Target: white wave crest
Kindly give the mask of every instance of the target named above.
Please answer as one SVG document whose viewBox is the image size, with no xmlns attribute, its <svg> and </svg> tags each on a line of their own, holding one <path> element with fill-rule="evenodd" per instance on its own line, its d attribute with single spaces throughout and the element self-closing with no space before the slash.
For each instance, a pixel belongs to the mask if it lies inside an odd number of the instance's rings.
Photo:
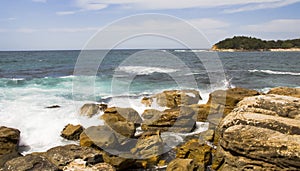
<svg viewBox="0 0 300 171">
<path fill-rule="evenodd" d="M 143 75 L 147 75 L 151 74 L 155 72 L 162 73 L 172 73 L 177 71 L 176 69 L 168 68 L 153 67 L 143 66 L 121 66 L 116 69 L 117 73 L 118 71 L 121 72 L 119 71 L 125 72 L 131 74 Z"/>
<path fill-rule="evenodd" d="M 277 71 L 267 70 L 258 70 L 254 69 L 256 70 L 247 70 L 250 72 L 258 72 L 270 74 L 281 75 L 291 75 L 300 76 L 300 73 L 290 72 Z"/>
</svg>

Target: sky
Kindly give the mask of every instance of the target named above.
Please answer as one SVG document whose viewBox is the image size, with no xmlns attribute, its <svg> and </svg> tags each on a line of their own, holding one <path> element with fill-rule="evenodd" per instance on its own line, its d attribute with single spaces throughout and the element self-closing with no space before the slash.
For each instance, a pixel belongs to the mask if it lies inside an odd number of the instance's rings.
<svg viewBox="0 0 300 171">
<path fill-rule="evenodd" d="M 289 39 L 300 38 L 300 0 L 0 0 L 0 50 L 67 50 L 84 49 L 91 39 L 102 30 L 119 21 L 127 17 L 149 13 L 173 17 L 186 22 L 199 30 L 199 31 L 206 39 L 208 45 L 194 48 L 207 48 L 219 41 L 230 37 L 243 35 L 255 37 L 268 40 Z M 147 29 L 158 30 L 163 29 L 168 30 L 174 34 L 188 34 L 178 24 L 175 20 L 166 21 L 149 17 L 139 21 L 123 23 L 116 25 L 114 31 L 109 34 L 103 42 L 107 41 L 108 37 L 114 37 L 116 33 L 122 33 L 129 30 L 142 29 Z M 157 36 L 148 36 L 150 35 L 133 38 L 118 46 L 120 48 L 181 48 L 178 42 L 173 42 Z M 191 39 L 195 38 L 198 36 L 189 35 L 185 35 Z"/>
</svg>

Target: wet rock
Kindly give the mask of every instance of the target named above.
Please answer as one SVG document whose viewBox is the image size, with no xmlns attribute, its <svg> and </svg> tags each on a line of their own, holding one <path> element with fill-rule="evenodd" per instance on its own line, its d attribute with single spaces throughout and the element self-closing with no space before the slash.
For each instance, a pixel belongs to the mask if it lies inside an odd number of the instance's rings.
<svg viewBox="0 0 300 171">
<path fill-rule="evenodd" d="M 194 164 L 193 159 L 175 159 L 169 163 L 167 167 L 166 171 L 193 171 L 197 169 L 196 165 Z"/>
<path fill-rule="evenodd" d="M 119 144 L 118 140 L 115 135 L 109 127 L 105 126 L 93 126 L 86 129 L 81 133 L 80 138 L 80 146 L 91 147 L 102 149 L 108 149 L 106 148 L 112 149 L 118 146 L 119 146 Z"/>
<path fill-rule="evenodd" d="M 143 131 L 155 131 L 160 130 L 158 131 L 182 132 L 182 133 L 186 132 L 190 132 L 194 130 L 196 123 L 196 116 L 195 111 L 188 107 L 177 107 L 179 108 L 168 109 L 162 112 L 153 109 L 147 110 L 146 109 L 142 115 L 144 119 L 144 121 L 141 127 Z"/>
<path fill-rule="evenodd" d="M 300 167 L 300 121 L 298 116 L 300 112 L 299 104 L 300 99 L 295 97 L 275 95 L 266 95 L 264 96 L 250 97 L 246 98 L 237 105 L 238 107 L 222 120 L 219 126 L 218 131 L 220 135 L 219 144 L 217 153 L 218 161 L 213 163 L 213 168 L 217 168 L 220 170 L 295 170 Z"/>
<path fill-rule="evenodd" d="M 99 104 L 87 103 L 89 104 L 84 104 L 80 109 L 80 115 L 85 116 L 91 117 L 100 112 L 100 111 L 104 111 L 107 107 L 107 105 L 105 104 Z"/>
<path fill-rule="evenodd" d="M 68 140 L 79 140 L 80 134 L 83 132 L 84 128 L 80 125 L 76 125 L 68 124 L 68 126 L 67 124 L 61 133 L 61 137 L 62 137 Z"/>
<path fill-rule="evenodd" d="M 199 169 L 204 170 L 205 170 L 208 165 L 210 164 L 211 160 L 211 152 L 212 148 L 205 143 L 201 141 L 198 140 L 200 139 L 191 139 L 179 147 L 178 146 L 176 152 L 177 150 L 176 156 L 177 158 L 188 159 L 193 159 L 194 161 L 194 163 Z"/>
<path fill-rule="evenodd" d="M 200 99 L 201 101 L 201 98 L 199 92 L 195 90 L 167 90 L 169 91 L 164 91 L 161 93 L 155 95 L 151 98 L 156 98 L 156 101 L 159 106 L 163 107 L 174 108 L 179 106 L 186 105 L 197 104 Z"/>
<path fill-rule="evenodd" d="M 0 156 L 6 154 L 8 154 L 13 153 L 18 151 L 18 146 L 20 138 L 20 131 L 16 129 L 6 127 L 2 126 L 1 128 L 0 126 Z"/>
<path fill-rule="evenodd" d="M 29 154 L 23 157 L 21 157 L 15 158 L 5 163 L 4 168 L 5 171 L 23 171 L 27 170 L 34 171 L 39 171 L 43 170 L 48 171 L 57 171 L 59 170 L 57 166 L 50 162 L 46 157 L 42 156 Z"/>
<path fill-rule="evenodd" d="M 300 98 L 300 88 L 296 88 L 284 87 L 275 87 L 277 88 L 273 88 L 266 94 L 274 94 L 287 96 L 291 96 L 295 97 Z"/>
<path fill-rule="evenodd" d="M 48 106 L 45 108 L 49 109 L 60 108 L 62 106 L 56 105 L 51 105 L 53 106 Z"/>
<path fill-rule="evenodd" d="M 61 146 L 55 147 L 42 154 L 44 156 L 52 163 L 57 167 L 60 169 L 62 169 L 70 163 L 76 159 L 81 159 L 87 163 L 88 164 L 96 164 L 102 162 L 103 162 L 103 153 L 99 151 L 92 148 L 82 147 L 81 147 L 77 145 L 67 145 L 65 146 Z"/>
<path fill-rule="evenodd" d="M 197 115 L 197 121 L 200 122 L 206 122 L 207 120 L 207 118 L 211 111 L 209 111 L 214 109 L 210 107 L 212 106 L 205 104 L 194 104 L 189 106 L 189 107 L 193 109 Z"/>
</svg>

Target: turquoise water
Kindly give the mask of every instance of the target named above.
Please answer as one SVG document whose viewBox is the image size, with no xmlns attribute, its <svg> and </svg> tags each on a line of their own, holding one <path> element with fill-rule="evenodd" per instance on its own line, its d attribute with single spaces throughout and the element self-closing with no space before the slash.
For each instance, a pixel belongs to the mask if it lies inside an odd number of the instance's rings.
<svg viewBox="0 0 300 171">
<path fill-rule="evenodd" d="M 98 118 L 87 119 L 78 115 L 79 108 L 85 103 L 94 101 L 107 103 L 111 106 L 133 107 L 141 114 L 145 108 L 140 103 L 141 98 L 146 95 L 150 95 L 166 89 L 185 88 L 191 88 L 199 90 L 203 99 L 200 103 L 206 103 L 209 93 L 217 89 L 224 89 L 230 87 L 242 87 L 264 91 L 279 86 L 300 87 L 300 52 L 252 52 L 216 53 L 201 51 L 175 50 L 168 50 L 156 51 L 139 55 L 143 50 L 113 50 L 104 58 L 95 74 L 88 74 L 89 66 L 99 62 L 88 59 L 86 68 L 87 72 L 74 76 L 74 67 L 78 65 L 77 61 L 81 51 L 41 51 L 19 52 L 0 52 L 0 125 L 14 127 L 21 130 L 21 144 L 28 147 L 25 152 L 43 151 L 51 147 L 67 143 L 59 135 L 64 126 L 69 123 L 77 124 L 79 123 L 85 126 L 103 124 Z M 212 61 L 212 55 L 218 55 L 222 64 L 221 68 L 217 65 L 217 61 Z M 62 108 L 52 109 L 44 108 L 53 105 L 58 105 Z M 169 57 L 170 53 L 177 58 Z M 215 67 L 215 70 L 207 71 Z M 212 77 L 217 78 L 214 82 Z"/>
</svg>

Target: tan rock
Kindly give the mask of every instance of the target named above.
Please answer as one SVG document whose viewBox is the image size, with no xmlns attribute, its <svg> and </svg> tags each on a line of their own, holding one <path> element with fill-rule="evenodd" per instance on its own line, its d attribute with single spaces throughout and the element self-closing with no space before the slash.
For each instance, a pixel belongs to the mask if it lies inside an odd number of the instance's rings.
<svg viewBox="0 0 300 171">
<path fill-rule="evenodd" d="M 105 104 L 101 104 L 87 103 L 89 104 L 84 104 L 80 109 L 80 115 L 85 116 L 91 117 L 100 112 L 100 111 L 104 111 L 107 107 L 107 105 Z"/>
<path fill-rule="evenodd" d="M 153 98 L 156 98 L 156 101 L 159 106 L 172 108 L 180 106 L 185 105 L 197 104 L 200 99 L 201 101 L 201 98 L 199 92 L 195 90 L 167 90 L 169 91 L 164 91 L 161 93 L 154 95 Z"/>
<path fill-rule="evenodd" d="M 194 159 L 175 159 L 169 163 L 167 167 L 166 171 L 193 171 L 197 169 L 197 168 L 194 163 L 193 160 Z"/>
<path fill-rule="evenodd" d="M 18 151 L 18 147 L 20 138 L 20 131 L 16 129 L 5 127 L 1 126 L 3 127 L 0 127 L 0 155 L 2 155 L 11 153 L 16 152 Z"/>
<path fill-rule="evenodd" d="M 61 137 L 62 137 L 69 140 L 79 140 L 80 134 L 83 132 L 84 128 L 80 125 L 75 125 L 70 124 L 66 125 L 64 129 L 63 129 L 61 133 Z"/>
<path fill-rule="evenodd" d="M 296 88 L 284 87 L 275 87 L 277 88 L 273 88 L 266 94 L 274 94 L 287 96 L 291 96 L 295 97 L 300 98 L 300 88 Z"/>
</svg>

